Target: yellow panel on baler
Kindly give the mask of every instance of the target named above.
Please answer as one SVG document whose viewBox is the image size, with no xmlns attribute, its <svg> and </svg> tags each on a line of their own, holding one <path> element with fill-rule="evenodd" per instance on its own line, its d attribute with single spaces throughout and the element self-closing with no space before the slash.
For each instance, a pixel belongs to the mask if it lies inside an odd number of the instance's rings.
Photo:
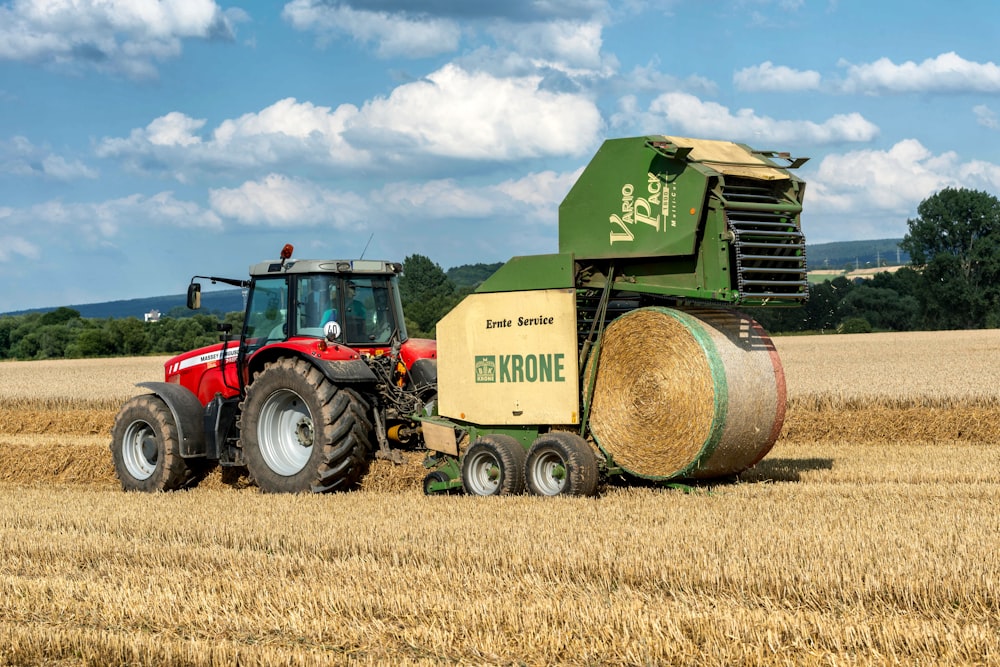
<svg viewBox="0 0 1000 667">
<path fill-rule="evenodd" d="M 437 325 L 438 375 L 438 413 L 449 418 L 485 425 L 573 424 L 579 423 L 579 384 L 575 289 L 479 293 L 468 296 Z"/>
</svg>

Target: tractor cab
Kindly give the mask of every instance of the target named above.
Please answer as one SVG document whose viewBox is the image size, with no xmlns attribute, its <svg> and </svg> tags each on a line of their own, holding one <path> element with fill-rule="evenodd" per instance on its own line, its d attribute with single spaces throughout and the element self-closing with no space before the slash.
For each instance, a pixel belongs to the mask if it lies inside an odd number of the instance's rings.
<svg viewBox="0 0 1000 667">
<path fill-rule="evenodd" d="M 246 357 L 268 344 L 305 339 L 316 339 L 362 351 L 376 350 L 407 341 L 407 336 L 397 277 L 402 273 L 402 264 L 377 260 L 294 260 L 291 244 L 284 246 L 279 260 L 261 262 L 250 267 L 251 281 L 195 275 L 188 289 L 188 309 L 199 309 L 201 300 L 201 285 L 194 280 L 201 278 L 250 289 L 241 336 L 241 356 Z"/>
</svg>

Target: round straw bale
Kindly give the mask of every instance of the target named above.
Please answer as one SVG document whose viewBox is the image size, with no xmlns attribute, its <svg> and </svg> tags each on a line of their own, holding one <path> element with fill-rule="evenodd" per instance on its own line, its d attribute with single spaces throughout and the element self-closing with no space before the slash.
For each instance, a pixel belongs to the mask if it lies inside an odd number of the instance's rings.
<svg viewBox="0 0 1000 667">
<path fill-rule="evenodd" d="M 603 336 L 590 416 L 590 428 L 600 448 L 628 473 L 649 479 L 706 478 L 737 473 L 753 465 L 768 452 L 780 432 L 785 402 L 783 373 L 769 336 L 751 319 L 734 312 L 708 309 L 687 311 L 657 307 L 634 310 L 610 323 Z"/>
</svg>

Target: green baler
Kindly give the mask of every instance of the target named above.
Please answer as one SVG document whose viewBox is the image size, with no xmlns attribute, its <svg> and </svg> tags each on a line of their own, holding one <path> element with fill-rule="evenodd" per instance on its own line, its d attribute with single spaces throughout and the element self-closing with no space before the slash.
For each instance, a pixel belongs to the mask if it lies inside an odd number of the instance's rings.
<svg viewBox="0 0 1000 667">
<path fill-rule="evenodd" d="M 594 493 L 601 475 L 664 481 L 732 475 L 756 463 L 774 445 L 784 417 L 785 393 L 781 364 L 765 331 L 735 307 L 796 306 L 807 299 L 805 244 L 799 221 L 805 184 L 790 172 L 806 161 L 727 142 L 662 136 L 606 140 L 559 208 L 559 253 L 548 255 L 514 257 L 438 324 L 438 411 L 422 423 L 432 471 L 424 482 L 427 493 L 462 488 L 479 496 L 530 490 L 541 495 Z"/>
</svg>

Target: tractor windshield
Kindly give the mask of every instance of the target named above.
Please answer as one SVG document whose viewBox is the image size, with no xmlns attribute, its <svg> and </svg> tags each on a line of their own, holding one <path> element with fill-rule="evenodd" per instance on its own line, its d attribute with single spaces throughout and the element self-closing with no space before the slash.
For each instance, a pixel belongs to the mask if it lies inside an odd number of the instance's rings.
<svg viewBox="0 0 1000 667">
<path fill-rule="evenodd" d="M 352 347 L 360 347 L 389 345 L 394 331 L 402 341 L 406 337 L 398 303 L 398 292 L 394 281 L 388 276 L 373 276 L 320 274 L 300 276 L 296 280 L 296 298 L 298 313 L 296 335 L 323 338 L 325 334 L 325 326 L 331 322 L 336 322 L 339 333 L 337 339 Z"/>
</svg>

